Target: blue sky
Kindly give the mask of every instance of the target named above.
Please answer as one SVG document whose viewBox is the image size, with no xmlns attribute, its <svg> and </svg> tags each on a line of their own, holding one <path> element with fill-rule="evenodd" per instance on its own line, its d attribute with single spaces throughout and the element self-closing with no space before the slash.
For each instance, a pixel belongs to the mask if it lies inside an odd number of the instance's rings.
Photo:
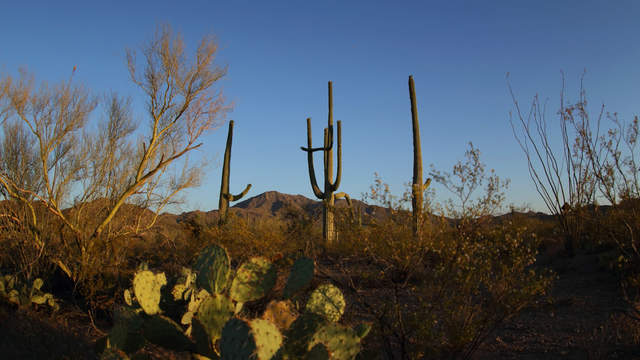
<svg viewBox="0 0 640 360">
<path fill-rule="evenodd" d="M 399 195 L 412 175 L 411 119 L 406 78 L 412 73 L 416 82 L 425 171 L 431 163 L 446 171 L 463 155 L 469 140 L 481 150 L 484 162 L 501 176 L 512 180 L 507 200 L 518 205 L 528 203 L 538 210 L 545 210 L 529 179 L 524 157 L 513 137 L 508 114 L 513 107 L 504 76 L 509 71 L 512 85 L 521 104 L 528 104 L 536 93 L 548 99 L 551 118 L 558 107 L 562 69 L 565 73 L 569 100 L 576 99 L 580 76 L 585 68 L 587 93 L 594 110 L 602 103 L 628 120 L 639 111 L 635 105 L 640 97 L 640 3 L 633 1 L 384 1 L 232 1 L 61 1 L 6 2 L 0 14 L 0 73 L 15 73 L 19 67 L 25 67 L 39 79 L 53 82 L 68 78 L 73 66 L 77 66 L 75 79 L 99 94 L 114 91 L 133 98 L 138 118 L 144 117 L 144 99 L 129 79 L 125 63 L 125 49 L 138 47 L 151 37 L 158 24 L 168 24 L 183 35 L 188 45 L 195 46 L 203 35 L 214 34 L 220 45 L 218 64 L 228 66 L 228 74 L 220 84 L 227 98 L 236 105 L 229 118 L 236 121 L 232 159 L 231 192 L 240 192 L 248 182 L 253 184 L 250 196 L 270 190 L 313 197 L 307 173 L 306 155 L 298 148 L 306 142 L 306 118 L 311 116 L 315 143 L 319 145 L 327 114 L 327 80 L 334 82 L 334 118 L 343 121 L 343 177 L 340 189 L 357 198 L 372 184 L 374 171 Z M 226 127 L 206 137 L 201 153 L 213 159 L 201 187 L 186 193 L 187 203 L 181 210 L 217 208 L 222 156 L 226 134 Z"/>
</svg>

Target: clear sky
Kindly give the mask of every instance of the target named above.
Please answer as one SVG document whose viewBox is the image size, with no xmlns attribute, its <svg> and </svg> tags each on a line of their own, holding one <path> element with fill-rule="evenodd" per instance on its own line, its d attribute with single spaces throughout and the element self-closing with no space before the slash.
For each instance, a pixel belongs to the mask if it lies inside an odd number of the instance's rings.
<svg viewBox="0 0 640 360">
<path fill-rule="evenodd" d="M 218 1 L 210 0 L 186 1 L 5 1 L 0 12 L 0 73 L 15 73 L 19 67 L 25 67 L 39 79 L 54 82 L 68 78 L 73 66 L 77 66 L 76 80 L 99 94 L 114 91 L 133 98 L 137 116 L 144 117 L 144 101 L 139 90 L 130 83 L 125 63 L 125 48 L 139 46 L 149 39 L 159 24 L 168 24 L 183 35 L 188 45 L 195 46 L 204 34 L 215 34 L 220 44 L 218 64 L 228 66 L 228 75 L 221 83 L 226 97 L 236 105 L 228 118 L 236 120 L 231 171 L 231 193 L 241 192 L 247 182 L 253 184 L 249 197 L 270 190 L 313 197 L 307 173 L 306 154 L 298 148 L 306 143 L 306 117 L 312 117 L 314 143 L 319 145 L 327 114 L 327 81 L 334 81 L 334 118 L 343 121 L 343 177 L 340 189 L 357 198 L 369 189 L 375 171 L 400 195 L 412 175 L 412 140 L 407 78 L 412 73 L 416 82 L 425 175 L 431 163 L 446 171 L 463 156 L 468 140 L 478 147 L 487 166 L 512 181 L 507 200 L 518 205 L 528 203 L 538 210 L 544 209 L 529 179 L 524 157 L 511 133 L 508 113 L 513 107 L 504 76 L 508 72 L 519 101 L 527 105 L 536 92 L 548 100 L 551 118 L 558 108 L 562 69 L 566 74 L 569 99 L 576 99 L 580 75 L 587 70 L 585 83 L 592 106 L 603 104 L 626 120 L 639 112 L 640 89 L 640 1 Z M 201 188 L 187 192 L 187 204 L 180 210 L 217 209 L 222 157 L 227 127 L 206 136 L 201 153 L 213 158 Z"/>
</svg>

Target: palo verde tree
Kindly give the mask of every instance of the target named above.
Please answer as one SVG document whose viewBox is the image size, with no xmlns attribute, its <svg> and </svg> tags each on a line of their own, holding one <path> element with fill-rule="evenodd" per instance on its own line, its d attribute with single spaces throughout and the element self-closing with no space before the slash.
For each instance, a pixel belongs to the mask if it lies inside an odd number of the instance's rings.
<svg viewBox="0 0 640 360">
<path fill-rule="evenodd" d="M 2 132 L 0 148 L 0 196 L 25 207 L 29 216 L 19 220 L 16 228 L 27 229 L 35 247 L 43 251 L 55 237 L 63 249 L 50 259 L 78 284 L 87 278 L 89 268 L 100 268 L 100 261 L 110 261 L 114 251 L 110 245 L 114 239 L 143 233 L 152 227 L 161 210 L 175 201 L 180 192 L 199 183 L 201 165 L 189 163 L 188 154 L 201 146 L 200 138 L 219 125 L 228 109 L 220 92 L 216 90 L 216 82 L 226 74 L 226 69 L 214 65 L 217 46 L 211 37 L 202 38 L 192 59 L 186 55 L 183 38 L 163 26 L 141 50 L 141 60 L 135 50 L 127 51 L 127 63 L 131 79 L 142 91 L 146 99 L 147 122 L 138 130 L 133 120 L 130 101 L 115 94 L 99 99 L 91 95 L 88 90 L 73 83 L 71 78 L 54 86 L 44 84 L 36 88 L 34 78 L 22 73 L 18 79 L 7 76 L 0 80 L 6 90 L 1 112 L 9 114 Z M 101 121 L 97 121 L 96 131 L 91 131 L 92 114 L 99 105 L 106 112 Z M 60 225 L 56 234 L 43 228 L 42 222 L 51 218 Z M 24 169 L 34 172 L 25 177 Z"/>
<path fill-rule="evenodd" d="M 230 163 L 232 142 L 234 121 L 230 119 L 226 145 L 225 150 L 223 167 L 219 200 L 219 225 L 226 223 L 229 205 L 230 201 L 236 201 L 245 196 L 250 189 L 252 185 L 248 184 L 240 194 L 232 195 L 229 191 Z"/>
<path fill-rule="evenodd" d="M 308 147 L 300 147 L 303 151 L 307 152 L 309 175 L 314 195 L 319 199 L 323 201 L 323 239 L 326 244 L 333 244 L 336 240 L 336 233 L 334 221 L 334 207 L 336 198 L 345 198 L 350 204 L 350 198 L 345 192 L 335 193 L 339 186 L 341 179 L 342 168 L 341 127 L 341 121 L 337 121 L 337 171 L 335 181 L 332 182 L 333 176 L 333 147 L 334 143 L 333 138 L 333 109 L 332 82 L 328 81 L 328 125 L 324 130 L 324 142 L 322 147 L 312 148 L 311 118 L 307 118 L 307 129 Z M 313 152 L 323 151 L 324 177 L 324 192 L 318 186 L 315 174 L 313 159 Z"/>
</svg>

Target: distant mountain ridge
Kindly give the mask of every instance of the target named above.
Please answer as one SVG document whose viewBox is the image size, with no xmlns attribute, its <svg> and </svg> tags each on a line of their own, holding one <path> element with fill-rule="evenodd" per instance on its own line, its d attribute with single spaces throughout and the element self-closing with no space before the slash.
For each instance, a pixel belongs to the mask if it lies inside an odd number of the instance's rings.
<svg viewBox="0 0 640 360">
<path fill-rule="evenodd" d="M 275 191 L 268 191 L 237 203 L 230 208 L 230 212 L 249 221 L 255 221 L 265 218 L 284 218 L 288 212 L 301 212 L 311 216 L 321 215 L 322 209 L 322 202 L 310 199 L 302 195 L 298 195 L 286 194 Z M 364 220 L 373 218 L 380 219 L 389 216 L 389 209 L 374 205 L 369 205 L 359 200 L 351 200 L 355 210 L 360 210 Z M 205 212 L 196 210 L 175 215 L 177 222 L 187 221 L 197 216 L 202 218 L 206 223 L 211 224 L 217 222 L 218 216 L 218 210 L 212 210 Z M 335 206 L 339 208 L 347 207 L 346 201 L 342 199 L 336 201 Z"/>
</svg>

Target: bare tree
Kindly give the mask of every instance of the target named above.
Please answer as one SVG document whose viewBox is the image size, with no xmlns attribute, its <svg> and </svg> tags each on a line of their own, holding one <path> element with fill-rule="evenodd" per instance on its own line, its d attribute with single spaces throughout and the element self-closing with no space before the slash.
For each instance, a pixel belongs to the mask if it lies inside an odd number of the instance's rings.
<svg viewBox="0 0 640 360">
<path fill-rule="evenodd" d="M 585 109 L 587 103 L 585 93 L 581 86 L 579 101 L 575 104 L 567 104 L 565 100 L 564 75 L 563 73 L 563 85 L 560 97 L 560 107 L 558 111 L 560 142 L 554 142 L 549 132 L 549 126 L 546 115 L 546 104 L 542 104 L 538 96 L 534 97 L 530 110 L 524 115 L 509 82 L 508 86 L 516 112 L 510 112 L 510 121 L 514 135 L 526 157 L 531 179 L 550 213 L 557 216 L 565 237 L 565 249 L 568 255 L 572 255 L 583 225 L 583 220 L 580 212 L 585 206 L 594 203 L 597 187 L 597 183 L 588 149 L 598 145 L 592 142 L 591 121 Z"/>
<path fill-rule="evenodd" d="M 58 266 L 77 282 L 82 280 L 85 268 L 95 261 L 97 243 L 108 245 L 112 238 L 143 232 L 151 228 L 161 210 L 173 201 L 182 190 L 198 185 L 202 167 L 189 163 L 188 154 L 201 146 L 201 137 L 221 124 L 229 108 L 214 84 L 226 74 L 226 69 L 214 66 L 217 45 L 211 37 L 203 37 L 192 60 L 186 56 L 184 41 L 167 27 L 162 27 L 142 49 L 142 61 L 138 62 L 136 51 L 127 50 L 127 63 L 131 80 L 146 94 L 148 122 L 138 131 L 132 118 L 131 101 L 112 93 L 99 102 L 83 87 L 74 85 L 70 79 L 52 87 L 45 84 L 36 89 L 33 79 L 22 73 L 18 81 L 8 77 L 0 80 L 7 98 L 3 111 L 11 114 L 9 123 L 4 127 L 1 147 L 0 193 L 4 198 L 23 203 L 32 209 L 31 225 L 37 230 L 38 219 L 33 205 L 35 200 L 62 224 L 61 240 L 77 258 L 54 258 Z M 106 112 L 95 133 L 89 130 L 90 118 L 99 103 Z M 127 203 L 138 205 L 134 213 L 119 214 Z M 35 243 L 45 247 L 40 231 L 33 231 Z"/>
</svg>

